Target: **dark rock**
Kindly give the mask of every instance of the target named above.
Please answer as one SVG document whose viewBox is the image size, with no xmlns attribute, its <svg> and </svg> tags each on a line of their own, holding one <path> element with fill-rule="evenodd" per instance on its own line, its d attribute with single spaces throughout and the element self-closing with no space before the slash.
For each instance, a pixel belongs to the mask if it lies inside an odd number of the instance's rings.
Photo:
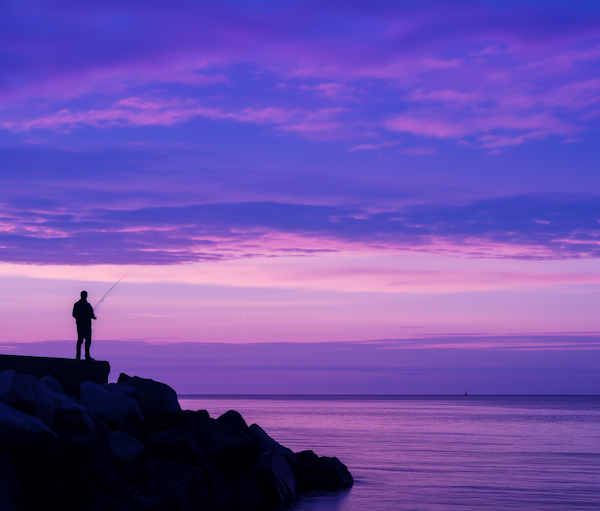
<svg viewBox="0 0 600 511">
<path fill-rule="evenodd" d="M 5 452 L 0 450 L 0 478 L 2 478 L 6 484 L 12 499 L 16 502 L 23 497 L 22 490 L 9 458 Z"/>
<path fill-rule="evenodd" d="M 137 401 L 135 398 L 115 393 L 108 390 L 95 383 L 86 381 L 82 383 L 80 392 L 79 405 L 90 409 L 96 416 L 104 421 L 111 431 L 122 430 L 127 432 L 137 437 L 142 437 L 148 434 L 144 420 Z"/>
<path fill-rule="evenodd" d="M 134 464 L 122 462 L 115 460 L 115 466 L 121 476 L 128 484 L 137 486 L 144 485 L 148 481 L 149 475 L 146 467 Z"/>
<path fill-rule="evenodd" d="M 216 422 L 220 424 L 224 424 L 244 433 L 248 434 L 249 427 L 239 412 L 233 410 L 229 410 L 217 418 Z"/>
<path fill-rule="evenodd" d="M 88 409 L 79 405 L 71 400 L 65 400 L 57 408 L 55 430 L 60 439 L 62 448 L 60 460 L 53 460 L 54 468 L 58 473 L 55 485 L 58 495 L 73 495 L 74 506 L 77 510 L 77 502 L 84 502 L 89 499 L 97 504 L 99 509 L 108 509 L 125 505 L 132 497 L 131 490 L 122 478 L 113 464 L 109 444 L 109 432 L 107 426 Z"/>
<path fill-rule="evenodd" d="M 168 433 L 164 431 L 154 431 L 143 440 L 147 444 L 145 445 L 150 445 L 159 442 L 164 442 L 168 441 Z"/>
<path fill-rule="evenodd" d="M 168 439 L 174 439 L 184 437 L 189 437 L 201 454 L 208 457 L 227 449 L 248 447 L 252 447 L 253 443 L 249 435 L 224 424 L 220 424 L 213 420 L 201 420 L 166 432 Z"/>
<path fill-rule="evenodd" d="M 294 475 L 297 485 L 299 491 L 310 491 L 322 488 L 321 487 L 321 479 L 319 469 L 319 458 L 312 450 L 306 450 L 298 453 L 290 457 L 286 457 Z"/>
<path fill-rule="evenodd" d="M 109 457 L 108 442 L 108 431 L 105 424 L 95 416 L 93 412 L 87 408 L 79 405 L 68 398 L 58 404 L 56 411 L 56 423 L 54 429 L 64 447 L 68 447 L 80 456 L 92 458 L 101 457 Z"/>
<path fill-rule="evenodd" d="M 49 375 L 53 376 L 65 391 L 71 396 L 78 396 L 80 386 L 83 381 L 93 381 L 99 384 L 107 383 L 110 370 L 109 362 L 103 361 L 90 361 L 59 358 L 10 355 L 0 355 L 0 371 L 13 369 L 20 375 L 27 374 L 39 378 Z"/>
<path fill-rule="evenodd" d="M 346 466 L 336 457 L 326 457 L 324 456 L 320 458 L 321 462 L 321 472 L 328 474 L 327 479 L 332 482 L 331 489 L 345 488 L 349 488 L 353 485 L 354 480 Z"/>
<path fill-rule="evenodd" d="M 45 386 L 40 385 L 39 381 L 34 377 L 30 375 L 19 375 L 13 370 L 0 372 L 0 401 L 9 406 L 39 419 L 48 427 L 52 427 L 54 423 L 54 412 L 55 406 L 52 394 Z"/>
<path fill-rule="evenodd" d="M 234 498 L 235 498 L 232 509 L 236 511 L 263 511 L 276 508 L 274 505 L 268 504 L 264 501 L 260 490 L 259 483 L 254 475 L 250 474 L 251 475 L 243 475 L 237 479 L 234 488 Z"/>
<path fill-rule="evenodd" d="M 184 411 L 180 409 L 169 413 L 163 416 L 167 418 L 171 421 L 175 423 L 189 419 L 189 416 Z"/>
<path fill-rule="evenodd" d="M 140 393 L 133 387 L 129 385 L 122 383 L 108 383 L 106 384 L 102 384 L 101 387 L 114 393 L 119 395 L 133 398 L 141 404 L 142 398 Z"/>
<path fill-rule="evenodd" d="M 167 510 L 256 511 L 275 508 L 288 502 L 296 491 L 350 487 L 354 482 L 346 467 L 337 458 L 319 457 L 312 451 L 294 453 L 274 440 L 256 424 L 249 427 L 239 413 L 231 410 L 212 420 L 206 411 L 181 411 L 172 388 L 155 381 L 121 375 L 119 384 L 101 384 L 83 381 L 78 402 L 68 396 L 55 377 L 46 375 L 41 380 L 12 371 L 0 372 L 0 509 L 27 511 L 162 511 Z"/>
<path fill-rule="evenodd" d="M 66 396 L 62 396 L 63 400 L 58 399 L 55 416 L 54 432 L 59 440 L 50 446 L 42 446 L 12 444 L 4 447 L 23 490 L 23 499 L 18 509 L 36 511 L 40 509 L 62 511 L 75 511 L 93 509 L 126 509 L 131 496 L 130 490 L 113 465 L 108 446 L 108 429 L 89 409 L 80 406 Z"/>
<path fill-rule="evenodd" d="M 39 379 L 39 383 L 47 388 L 47 389 L 56 394 L 60 394 L 67 395 L 67 393 L 60 384 L 52 375 L 47 375 Z"/>
<path fill-rule="evenodd" d="M 2 477 L 0 477 L 0 510 L 5 511 L 17 511 L 16 507 L 10 492 L 8 485 Z"/>
<path fill-rule="evenodd" d="M 202 471 L 200 467 L 178 463 L 154 461 L 147 462 L 147 468 L 150 474 L 162 473 L 174 480 L 180 482 L 187 492 L 191 509 L 198 510 L 210 509 L 212 505 L 210 492 Z"/>
<path fill-rule="evenodd" d="M 198 419 L 190 419 L 188 415 L 184 411 L 180 410 L 151 419 L 146 420 L 148 427 L 151 431 L 167 431 L 196 421 Z"/>
<path fill-rule="evenodd" d="M 308 491 L 318 489 L 332 490 L 351 487 L 354 481 L 346 466 L 341 463 L 337 458 L 319 457 L 311 450 L 307 450 L 296 454 L 292 457 L 286 457 L 296 479 L 298 486 L 301 491 Z"/>
<path fill-rule="evenodd" d="M 131 377 L 121 372 L 118 381 L 120 383 L 124 383 L 133 387 L 142 395 L 141 408 L 143 415 L 146 420 L 152 420 L 164 415 L 181 411 L 176 392 L 167 385 L 150 379 L 140 378 L 136 376 Z"/>
<path fill-rule="evenodd" d="M 253 468 L 253 472 L 259 482 L 261 494 L 265 502 L 270 506 L 275 507 L 290 500 L 294 495 L 296 491 L 296 484 L 294 476 L 288 463 L 280 452 L 274 451 L 269 451 L 258 458 Z"/>
<path fill-rule="evenodd" d="M 110 447 L 112 455 L 123 463 L 136 464 L 140 465 L 145 463 L 148 458 L 148 449 L 145 444 L 139 441 L 133 436 L 121 430 L 110 432 L 109 439 Z"/>
<path fill-rule="evenodd" d="M 137 500 L 144 504 L 142 509 L 154 511 L 191 511 L 191 508 L 187 491 L 180 482 L 173 479 L 162 473 L 155 473 L 147 482 L 144 486 L 142 494 L 138 496 Z"/>
<path fill-rule="evenodd" d="M 200 454 L 195 446 L 188 437 L 182 437 L 174 440 L 153 443 L 148 446 L 150 458 L 157 461 L 184 463 L 191 466 L 203 466 L 205 459 Z"/>
<path fill-rule="evenodd" d="M 170 462 L 192 466 L 196 466 L 201 469 L 206 482 L 213 508 L 218 509 L 227 509 L 232 503 L 233 488 L 223 478 L 208 459 L 201 454 L 191 440 L 187 437 L 181 437 L 174 440 L 154 443 L 149 445 L 150 458 L 157 461 Z"/>
<path fill-rule="evenodd" d="M 222 476 L 233 482 L 239 475 L 250 471 L 256 459 L 260 453 L 250 436 L 224 424 L 220 424 L 213 420 L 202 420 L 167 432 L 169 439 L 189 437 L 201 454 L 208 458 Z"/>
<path fill-rule="evenodd" d="M 51 445 L 57 442 L 57 435 L 40 420 L 27 414 L 0 403 L 0 444 L 19 444 L 42 445 Z"/>
<path fill-rule="evenodd" d="M 207 410 L 196 410 L 198 411 L 184 410 L 185 413 L 189 419 L 208 419 L 211 417 L 210 416 Z"/>
<path fill-rule="evenodd" d="M 289 449 L 283 446 L 270 437 L 261 427 L 256 424 L 252 424 L 249 428 L 249 432 L 251 436 L 257 443 L 261 445 L 265 452 L 270 451 L 276 451 L 280 453 L 285 456 L 293 456 L 293 452 Z"/>
</svg>

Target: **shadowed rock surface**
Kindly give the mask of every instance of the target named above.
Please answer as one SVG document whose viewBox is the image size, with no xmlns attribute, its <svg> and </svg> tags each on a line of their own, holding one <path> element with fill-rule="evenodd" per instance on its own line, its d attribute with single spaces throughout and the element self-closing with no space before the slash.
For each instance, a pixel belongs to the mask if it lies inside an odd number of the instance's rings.
<svg viewBox="0 0 600 511">
<path fill-rule="evenodd" d="M 82 381 L 78 392 L 67 393 L 54 376 L 43 375 L 41 379 L 9 369 L 0 373 L 0 509 L 23 511 L 103 511 L 107 509 L 118 511 L 253 511 L 283 509 L 298 492 L 323 489 L 332 490 L 352 486 L 353 480 L 348 470 L 337 458 L 319 457 L 312 450 L 295 453 L 278 443 L 256 424 L 248 425 L 239 413 L 231 410 L 213 420 L 205 410 L 181 411 L 174 389 L 153 380 L 121 375 L 117 384 Z"/>
<path fill-rule="evenodd" d="M 69 396 L 78 396 L 80 386 L 83 381 L 90 381 L 100 384 L 108 383 L 108 376 L 110 372 L 110 366 L 108 362 L 104 361 L 80 360 L 60 358 L 11 355 L 0 355 L 0 372 L 13 369 L 19 375 L 28 374 L 40 379 L 50 374 Z"/>
</svg>

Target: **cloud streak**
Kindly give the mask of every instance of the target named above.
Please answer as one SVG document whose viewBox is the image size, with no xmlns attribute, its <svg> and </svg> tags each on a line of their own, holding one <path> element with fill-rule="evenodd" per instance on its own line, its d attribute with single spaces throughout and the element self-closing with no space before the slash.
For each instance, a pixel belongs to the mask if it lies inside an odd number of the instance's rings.
<svg viewBox="0 0 600 511">
<path fill-rule="evenodd" d="M 466 141 L 490 149 L 524 144 L 552 136 L 567 139 L 592 128 L 600 113 L 600 84 L 596 71 L 600 57 L 600 23 L 597 10 L 554 4 L 541 10 L 528 1 L 501 9 L 491 4 L 426 2 L 418 5 L 385 3 L 374 6 L 328 2 L 254 6 L 250 9 L 240 4 L 198 4 L 177 2 L 167 5 L 130 2 L 126 5 L 64 2 L 52 5 L 33 2 L 35 9 L 9 2 L 4 13 L 2 52 L 4 74 L 0 76 L 0 88 L 5 130 L 66 130 L 87 126 L 171 126 L 195 117 L 273 125 L 292 135 L 319 140 L 364 139 L 355 146 L 384 143 L 397 134 Z M 383 99 L 392 109 L 378 108 Z M 40 32 L 41 23 L 49 29 Z M 310 108 L 297 106 L 309 102 Z"/>
<path fill-rule="evenodd" d="M 184 101 L 174 100 L 164 101 L 159 99 L 147 100 L 137 97 L 132 97 L 121 100 L 107 108 L 82 111 L 73 111 L 66 109 L 50 115 L 34 119 L 24 119 L 20 121 L 3 121 L 0 126 L 13 131 L 28 131 L 38 129 L 46 129 L 62 131 L 69 131 L 86 125 L 99 128 L 115 126 L 122 127 L 151 126 L 172 126 L 196 117 L 200 117 L 215 120 L 225 120 L 258 125 L 272 125 L 286 132 L 291 132 L 303 137 L 324 139 L 341 137 L 345 126 L 336 119 L 345 111 L 342 107 L 328 108 L 311 111 L 296 109 L 265 107 L 267 108 L 246 108 L 237 112 L 225 112 L 220 109 L 198 106 L 196 101 L 190 100 Z"/>
<path fill-rule="evenodd" d="M 262 256 L 315 255 L 325 248 L 320 241 L 329 243 L 327 250 L 417 250 L 474 257 L 526 259 L 531 260 L 589 258 L 600 257 L 600 202 L 598 197 L 547 196 L 531 195 L 482 200 L 461 206 L 414 205 L 391 211 L 374 212 L 351 206 L 324 206 L 269 202 L 203 204 L 177 207 L 154 207 L 125 210 L 94 209 L 73 211 L 40 210 L 34 211 L 3 210 L 0 220 L 3 227 L 0 239 L 3 261 L 17 263 L 60 264 L 173 264 L 200 261 L 215 261 Z"/>
</svg>

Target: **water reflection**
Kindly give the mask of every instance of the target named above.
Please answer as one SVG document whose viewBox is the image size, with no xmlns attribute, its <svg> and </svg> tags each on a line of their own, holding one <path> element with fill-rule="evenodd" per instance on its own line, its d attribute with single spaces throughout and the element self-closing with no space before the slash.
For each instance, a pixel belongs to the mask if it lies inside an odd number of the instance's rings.
<svg viewBox="0 0 600 511">
<path fill-rule="evenodd" d="M 479 511 L 484 508 L 522 511 L 537 510 L 597 509 L 600 474 L 600 397 L 496 397 L 463 399 L 438 397 L 415 398 L 391 397 L 326 398 L 267 396 L 241 397 L 204 396 L 179 400 L 184 408 L 193 409 L 207 408 L 213 418 L 230 409 L 239 410 L 249 423 L 256 422 L 278 441 L 296 451 L 312 449 L 319 455 L 337 456 L 348 466 L 356 481 L 352 489 L 339 492 L 323 492 L 306 495 L 294 502 L 289 509 L 296 511 L 395 511 L 402 509 L 437 511 Z"/>
<path fill-rule="evenodd" d="M 354 489 L 344 489 L 335 491 L 316 491 L 305 494 L 298 498 L 286 509 L 289 511 L 345 511 L 347 508 L 347 500 L 350 493 Z"/>
</svg>

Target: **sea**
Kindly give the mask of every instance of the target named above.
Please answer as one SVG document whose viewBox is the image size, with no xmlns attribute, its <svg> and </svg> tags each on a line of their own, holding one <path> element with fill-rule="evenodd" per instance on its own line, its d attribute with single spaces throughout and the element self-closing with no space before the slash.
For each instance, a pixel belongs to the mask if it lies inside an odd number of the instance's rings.
<svg viewBox="0 0 600 511">
<path fill-rule="evenodd" d="M 179 396 L 183 409 L 206 409 L 213 418 L 231 409 L 239 411 L 249 424 L 257 423 L 274 439 L 295 451 L 311 449 L 319 455 L 336 456 L 348 467 L 356 481 L 351 489 L 329 492 L 315 492 L 300 496 L 288 506 L 289 511 L 369 511 L 426 510 L 430 511 L 511 510 L 600 510 L 600 396 L 247 396 L 189 396 Z"/>
</svg>

